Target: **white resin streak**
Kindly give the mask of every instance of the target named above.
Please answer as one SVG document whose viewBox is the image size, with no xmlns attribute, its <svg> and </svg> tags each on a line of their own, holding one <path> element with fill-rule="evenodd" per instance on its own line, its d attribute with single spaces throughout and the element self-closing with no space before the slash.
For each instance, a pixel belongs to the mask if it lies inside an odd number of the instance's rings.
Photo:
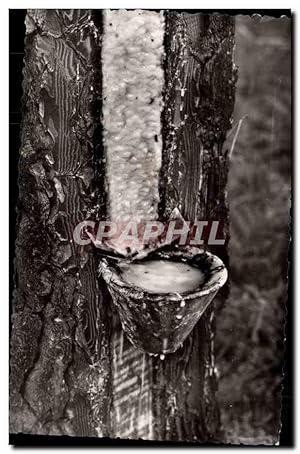
<svg viewBox="0 0 300 454">
<path fill-rule="evenodd" d="M 164 37 L 164 19 L 162 13 L 138 10 L 133 11 L 119 10 L 114 11 L 106 10 L 104 14 L 104 26 L 102 56 L 103 80 L 103 105 L 104 139 L 107 163 L 106 168 L 110 220 L 122 223 L 130 221 L 142 222 L 157 219 L 159 171 L 161 166 L 162 147 L 161 130 L 161 112 L 163 107 L 162 92 L 164 81 L 162 64 L 164 53 L 163 41 Z"/>
<path fill-rule="evenodd" d="M 102 49 L 103 91 L 103 113 L 104 141 L 106 157 L 106 174 L 108 197 L 108 216 L 111 221 L 122 224 L 131 221 L 141 223 L 157 219 L 157 209 L 159 198 L 159 174 L 162 156 L 161 113 L 163 106 L 162 92 L 164 83 L 164 75 L 162 65 L 164 54 L 164 18 L 162 13 L 147 11 L 105 10 L 104 15 L 104 25 Z M 153 438 L 151 379 L 144 355 L 132 346 L 123 347 L 123 334 L 116 333 L 113 341 L 114 359 L 113 366 L 114 404 L 112 408 L 112 418 L 116 422 L 115 435 L 125 438 Z"/>
</svg>

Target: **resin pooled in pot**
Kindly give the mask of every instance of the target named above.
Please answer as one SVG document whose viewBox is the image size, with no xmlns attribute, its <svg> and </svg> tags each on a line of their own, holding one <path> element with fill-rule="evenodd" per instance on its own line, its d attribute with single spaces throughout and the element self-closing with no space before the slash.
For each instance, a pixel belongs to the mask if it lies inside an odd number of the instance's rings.
<svg viewBox="0 0 300 454">
<path fill-rule="evenodd" d="M 190 292 L 197 289 L 204 281 L 204 275 L 200 270 L 185 263 L 166 260 L 154 260 L 141 263 L 124 264 L 120 266 L 122 272 L 122 279 L 126 282 L 147 291 L 151 293 L 181 293 Z"/>
</svg>

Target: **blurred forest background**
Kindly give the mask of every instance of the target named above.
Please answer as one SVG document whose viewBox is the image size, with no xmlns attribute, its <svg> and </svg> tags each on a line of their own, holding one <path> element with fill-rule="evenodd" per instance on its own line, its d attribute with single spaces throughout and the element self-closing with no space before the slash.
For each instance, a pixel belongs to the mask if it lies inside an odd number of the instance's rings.
<svg viewBox="0 0 300 454">
<path fill-rule="evenodd" d="M 226 442 L 251 444 L 268 443 L 272 444 L 277 441 L 280 424 L 280 401 L 284 319 L 287 296 L 287 286 L 291 176 L 292 141 L 291 122 L 291 21 L 286 18 L 277 19 L 242 16 L 236 16 L 236 38 L 235 63 L 239 68 L 233 128 L 226 141 L 229 151 L 236 137 L 235 145 L 232 151 L 228 190 L 230 209 L 230 261 L 231 295 L 218 319 L 216 343 L 217 365 L 220 376 L 219 393 Z"/>
</svg>

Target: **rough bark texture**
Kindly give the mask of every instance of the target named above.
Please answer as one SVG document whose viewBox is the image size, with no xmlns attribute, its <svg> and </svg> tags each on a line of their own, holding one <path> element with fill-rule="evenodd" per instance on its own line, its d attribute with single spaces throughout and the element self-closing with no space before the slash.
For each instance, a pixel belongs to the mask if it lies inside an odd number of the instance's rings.
<svg viewBox="0 0 300 454">
<path fill-rule="evenodd" d="M 94 160 L 101 158 L 94 153 L 93 136 L 98 133 L 94 126 L 101 90 L 99 75 L 93 69 L 93 60 L 99 52 L 99 33 L 89 11 L 36 10 L 28 12 L 26 19 L 27 34 L 23 89 L 23 104 L 22 145 L 19 164 L 18 236 L 16 246 L 16 287 L 12 317 L 10 409 L 11 432 L 33 433 L 38 434 L 107 435 L 109 425 L 108 411 L 110 378 L 109 326 L 103 300 L 109 300 L 109 295 L 96 277 L 95 258 L 89 249 L 81 250 L 72 241 L 74 227 L 97 209 L 101 212 L 101 202 L 96 205 L 97 195 L 94 179 Z"/>
<path fill-rule="evenodd" d="M 117 314 L 110 315 L 110 296 L 103 282 L 96 277 L 95 253 L 87 247 L 81 250 L 72 242 L 73 229 L 81 220 L 109 215 L 105 206 L 105 198 L 95 185 L 95 179 L 103 192 L 104 184 L 101 136 L 101 14 L 78 10 L 70 11 L 35 11 L 28 12 L 24 82 L 24 111 L 19 176 L 18 237 L 16 247 L 16 286 L 12 322 L 11 355 L 11 432 L 100 436 L 105 435 L 147 439 L 205 441 L 218 438 L 220 423 L 215 396 L 216 385 L 213 346 L 215 324 L 213 311 L 207 311 L 181 348 L 161 361 L 137 350 L 128 342 L 121 329 Z M 225 220 L 223 233 L 228 241 L 227 209 L 225 193 L 228 165 L 227 155 L 222 148 L 233 110 L 235 75 L 232 60 L 234 37 L 233 21 L 230 17 L 166 13 L 165 108 L 162 118 L 164 147 L 160 189 L 160 217 L 165 220 L 176 206 L 186 219 Z M 228 264 L 226 246 L 212 250 Z"/>
<path fill-rule="evenodd" d="M 191 222 L 195 219 L 223 221 L 222 237 L 226 239 L 225 246 L 216 246 L 213 251 L 228 265 L 226 246 L 228 239 L 228 212 L 226 200 L 226 186 L 228 166 L 227 152 L 222 150 L 227 131 L 231 126 L 231 116 L 233 112 L 236 72 L 233 63 L 234 29 L 233 19 L 228 16 L 192 14 L 169 12 L 167 16 L 166 47 L 166 75 L 165 108 L 163 116 L 164 134 L 163 164 L 161 186 L 161 216 L 166 219 L 176 206 L 185 218 Z M 214 341 L 215 321 L 213 309 L 208 309 L 184 344 L 182 348 L 172 355 L 167 355 L 164 361 L 155 360 L 153 394 L 157 436 L 161 439 L 206 441 L 221 439 L 219 412 L 215 394 L 216 384 L 214 357 Z"/>
</svg>

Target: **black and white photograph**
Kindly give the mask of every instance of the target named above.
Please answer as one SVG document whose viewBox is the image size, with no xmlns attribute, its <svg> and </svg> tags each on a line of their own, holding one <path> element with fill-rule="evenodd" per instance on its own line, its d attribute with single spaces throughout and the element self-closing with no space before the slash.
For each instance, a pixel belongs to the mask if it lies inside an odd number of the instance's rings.
<svg viewBox="0 0 300 454">
<path fill-rule="evenodd" d="M 293 16 L 291 10 L 244 10 L 140 9 L 9 9 L 9 321 L 9 444 L 17 446 L 92 445 L 191 447 L 212 446 L 291 446 L 293 396 L 291 372 L 292 352 L 292 283 L 293 63 Z"/>
</svg>

